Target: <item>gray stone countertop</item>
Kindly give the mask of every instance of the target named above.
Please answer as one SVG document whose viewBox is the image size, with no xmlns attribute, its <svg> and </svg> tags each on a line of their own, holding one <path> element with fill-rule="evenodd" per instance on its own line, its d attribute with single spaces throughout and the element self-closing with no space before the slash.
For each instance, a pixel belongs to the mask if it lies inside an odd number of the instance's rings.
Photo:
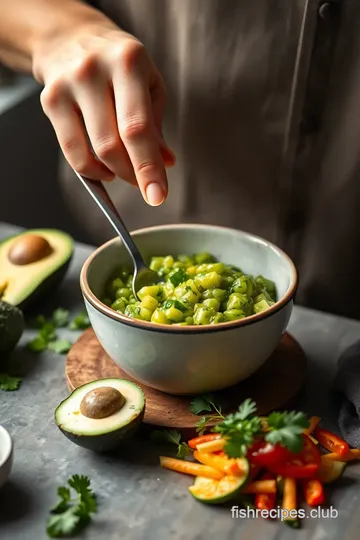
<svg viewBox="0 0 360 540">
<path fill-rule="evenodd" d="M 238 538 L 256 540 L 323 540 L 358 539 L 360 527 L 360 464 L 351 465 L 335 488 L 328 491 L 330 504 L 339 513 L 336 518 L 303 519 L 301 530 L 296 531 L 279 522 L 269 522 L 262 519 L 232 519 L 230 508 L 210 507 L 196 502 L 186 490 L 192 482 L 191 478 L 161 469 L 158 463 L 158 451 L 143 439 L 132 440 L 121 452 L 105 456 L 94 454 L 71 443 L 58 430 L 53 421 L 53 410 L 67 395 L 64 373 L 65 357 L 49 352 L 34 354 L 26 350 L 25 344 L 35 332 L 26 330 L 12 358 L 13 370 L 24 377 L 22 385 L 16 392 L 0 392 L 0 422 L 12 435 L 15 447 L 13 469 L 9 481 L 0 491 L 0 540 L 41 540 L 46 538 L 45 525 L 49 509 L 56 501 L 56 489 L 74 473 L 88 475 L 99 498 L 99 510 L 92 523 L 79 537 L 90 540 L 104 539 L 109 540 L 198 540 L 203 539 L 234 540 Z M 360 322 L 353 321 L 296 307 L 288 329 L 298 340 L 304 349 L 308 359 L 308 374 L 306 388 L 299 405 L 306 412 L 323 417 L 325 427 L 336 429 L 336 415 L 330 390 L 339 354 L 360 336 Z M 58 291 L 46 302 L 45 314 L 60 306 L 70 309 L 73 314 L 84 308 L 78 284 L 79 269 L 93 248 L 77 244 L 75 255 L 66 278 Z M 0 227 L 0 240 L 18 230 L 3 223 Z M 61 335 L 75 341 L 76 333 L 64 330 Z"/>
</svg>

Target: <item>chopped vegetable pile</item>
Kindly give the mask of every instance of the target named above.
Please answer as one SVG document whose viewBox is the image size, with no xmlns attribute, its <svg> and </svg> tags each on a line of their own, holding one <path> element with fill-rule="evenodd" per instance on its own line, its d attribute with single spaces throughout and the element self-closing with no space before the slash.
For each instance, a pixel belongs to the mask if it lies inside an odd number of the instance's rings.
<svg viewBox="0 0 360 540">
<path fill-rule="evenodd" d="M 245 400 L 236 412 L 226 416 L 208 432 L 181 444 L 178 432 L 172 432 L 170 443 L 176 442 L 178 449 L 177 458 L 164 456 L 159 457 L 161 466 L 174 471 L 194 476 L 195 480 L 189 491 L 199 501 L 210 504 L 220 504 L 240 496 L 244 507 L 265 511 L 271 516 L 270 511 L 279 506 L 286 514 L 285 523 L 296 528 L 300 526 L 298 510 L 300 504 L 299 492 L 309 507 L 320 507 L 325 504 L 324 484 L 333 482 L 341 476 L 347 462 L 360 459 L 360 449 L 351 449 L 347 443 L 336 435 L 320 427 L 320 418 L 314 416 L 309 421 L 303 412 L 273 412 L 267 417 L 256 416 L 256 404 L 250 400 Z M 202 412 L 204 405 L 198 400 L 194 412 Z M 191 460 L 183 459 L 187 456 L 192 456 Z"/>
<path fill-rule="evenodd" d="M 276 302 L 276 289 L 274 283 L 260 275 L 256 277 L 246 274 L 236 267 L 219 262 L 211 255 L 206 252 L 192 256 L 181 255 L 176 258 L 170 255 L 163 257 L 153 257 L 150 262 L 150 268 L 158 273 L 165 280 L 160 284 L 144 287 L 138 291 L 139 300 L 135 298 L 132 292 L 132 274 L 121 267 L 107 284 L 103 303 L 126 316 L 159 324 L 182 325 L 180 326 L 215 324 L 241 319 L 268 309 Z"/>
</svg>

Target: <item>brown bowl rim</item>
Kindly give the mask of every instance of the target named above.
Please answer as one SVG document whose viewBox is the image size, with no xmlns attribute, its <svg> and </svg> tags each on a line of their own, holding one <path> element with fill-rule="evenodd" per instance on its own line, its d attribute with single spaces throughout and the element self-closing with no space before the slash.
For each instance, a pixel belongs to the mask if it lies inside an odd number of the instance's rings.
<svg viewBox="0 0 360 540">
<path fill-rule="evenodd" d="M 88 285 L 87 274 L 89 268 L 92 262 L 100 252 L 107 248 L 111 244 L 119 241 L 118 237 L 112 238 L 94 250 L 87 258 L 82 267 L 80 274 L 80 286 L 85 299 L 99 312 L 108 317 L 125 325 L 144 330 L 174 334 L 186 334 L 211 333 L 229 330 L 250 325 L 267 318 L 278 312 L 286 306 L 296 295 L 299 280 L 297 268 L 292 260 L 281 248 L 259 236 L 240 230 L 222 226 L 189 223 L 187 224 L 174 224 L 154 226 L 135 230 L 130 233 L 135 236 L 153 231 L 166 230 L 173 229 L 200 228 L 240 233 L 250 237 L 255 240 L 260 241 L 266 244 L 288 261 L 292 274 L 289 288 L 283 297 L 267 310 L 250 316 L 243 319 L 221 323 L 214 325 L 205 325 L 199 326 L 195 325 L 181 326 L 157 324 L 128 317 L 120 313 L 113 310 L 101 302 L 93 293 Z"/>
</svg>

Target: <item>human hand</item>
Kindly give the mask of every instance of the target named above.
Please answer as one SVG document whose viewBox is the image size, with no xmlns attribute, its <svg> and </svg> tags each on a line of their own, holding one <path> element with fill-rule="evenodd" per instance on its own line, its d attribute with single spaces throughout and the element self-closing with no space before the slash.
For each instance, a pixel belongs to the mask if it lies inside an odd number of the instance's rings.
<svg viewBox="0 0 360 540">
<path fill-rule="evenodd" d="M 150 205 L 157 206 L 166 198 L 168 189 L 165 167 L 174 165 L 175 157 L 162 137 L 161 128 L 166 96 L 162 78 L 143 46 L 136 38 L 121 30 L 100 13 L 97 20 L 78 24 L 74 21 L 53 36 L 49 36 L 38 45 L 33 58 L 33 70 L 35 77 L 45 85 L 41 95 L 41 103 L 44 111 L 54 127 L 60 146 L 71 167 L 84 176 L 97 180 L 110 180 L 117 176 L 134 185 L 138 185 L 144 198 Z"/>
</svg>

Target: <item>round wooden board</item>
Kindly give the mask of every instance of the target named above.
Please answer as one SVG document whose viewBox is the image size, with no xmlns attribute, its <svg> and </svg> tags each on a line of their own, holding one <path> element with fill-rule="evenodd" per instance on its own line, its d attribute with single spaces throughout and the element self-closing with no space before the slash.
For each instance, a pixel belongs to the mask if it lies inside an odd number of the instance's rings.
<svg viewBox="0 0 360 540">
<path fill-rule="evenodd" d="M 68 354 L 66 364 L 66 377 L 68 389 L 72 391 L 82 385 L 94 380 L 111 377 L 122 378 L 136 382 L 144 391 L 146 398 L 146 407 L 144 423 L 162 427 L 166 427 L 183 430 L 193 430 L 200 417 L 192 414 L 188 409 L 192 398 L 188 396 L 175 396 L 158 391 L 140 384 L 119 368 L 103 349 L 100 344 L 92 329 L 87 329 L 72 347 Z M 304 383 L 306 371 L 306 358 L 302 349 L 295 339 L 286 333 L 275 352 L 255 374 L 244 381 L 219 393 L 225 395 L 231 409 L 236 409 L 244 399 L 251 398 L 258 404 L 258 414 L 264 415 L 275 409 L 280 409 L 288 405 L 302 389 Z"/>
</svg>

